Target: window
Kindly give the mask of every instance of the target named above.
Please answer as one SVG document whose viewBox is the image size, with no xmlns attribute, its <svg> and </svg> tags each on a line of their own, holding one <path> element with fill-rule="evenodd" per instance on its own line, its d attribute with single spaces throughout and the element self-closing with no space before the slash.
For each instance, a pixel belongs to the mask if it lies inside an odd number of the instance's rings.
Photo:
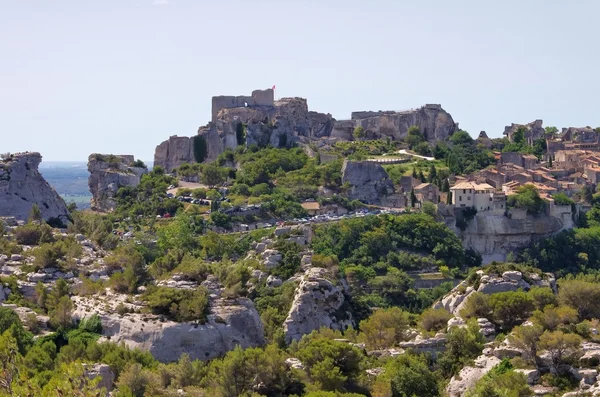
<svg viewBox="0 0 600 397">
<path fill-rule="evenodd" d="M 492 197 L 490 197 L 489 199 L 490 203 L 492 201 Z"/>
<path fill-rule="evenodd" d="M 467 196 L 467 200 L 471 200 L 471 197 L 469 196 Z"/>
<path fill-rule="evenodd" d="M 463 194 L 466 194 L 466 189 L 463 189 Z"/>
<path fill-rule="evenodd" d="M 459 201 L 462 201 L 462 196 L 459 196 Z"/>
</svg>

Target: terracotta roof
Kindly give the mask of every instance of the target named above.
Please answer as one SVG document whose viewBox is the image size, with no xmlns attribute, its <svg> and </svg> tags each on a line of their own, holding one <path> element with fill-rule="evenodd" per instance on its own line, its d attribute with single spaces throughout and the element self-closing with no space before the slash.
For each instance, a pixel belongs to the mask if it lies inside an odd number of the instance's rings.
<svg viewBox="0 0 600 397">
<path fill-rule="evenodd" d="M 420 190 L 426 188 L 432 184 L 430 183 L 422 183 L 414 187 L 415 190 Z"/>
<path fill-rule="evenodd" d="M 495 188 L 490 185 L 486 183 L 479 184 L 474 182 L 461 182 L 456 184 L 450 188 L 451 190 L 458 189 L 464 189 L 483 190 L 495 190 Z"/>
</svg>

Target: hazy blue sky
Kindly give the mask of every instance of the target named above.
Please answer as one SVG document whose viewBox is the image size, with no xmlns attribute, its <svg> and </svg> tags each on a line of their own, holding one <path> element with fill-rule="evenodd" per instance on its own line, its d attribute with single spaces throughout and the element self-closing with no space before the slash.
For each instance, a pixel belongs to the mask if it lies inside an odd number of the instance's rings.
<svg viewBox="0 0 600 397">
<path fill-rule="evenodd" d="M 0 0 L 0 152 L 29 150 L 41 152 L 46 160 L 84 160 L 92 152 L 132 154 L 151 161 L 155 146 L 172 135 L 192 135 L 210 119 L 211 96 L 249 94 L 252 89 L 277 86 L 277 96 L 307 97 L 310 109 L 330 113 L 338 119 L 348 118 L 352 110 L 399 110 L 438 102 L 474 137 L 483 129 L 492 137 L 501 136 L 504 126 L 512 122 L 525 123 L 541 117 L 547 126 L 600 126 L 600 31 L 598 24 L 600 1 L 506 0 L 502 1 L 300 0 L 97 0 Z"/>
</svg>

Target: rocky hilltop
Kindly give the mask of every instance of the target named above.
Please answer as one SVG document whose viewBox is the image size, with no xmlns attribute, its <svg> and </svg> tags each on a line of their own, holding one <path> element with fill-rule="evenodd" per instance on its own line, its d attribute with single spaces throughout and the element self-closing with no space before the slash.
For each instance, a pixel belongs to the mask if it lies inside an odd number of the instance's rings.
<svg viewBox="0 0 600 397">
<path fill-rule="evenodd" d="M 34 152 L 15 153 L 0 161 L 0 216 L 11 216 L 22 220 L 26 220 L 34 204 L 40 208 L 42 216 L 46 221 L 54 217 L 65 223 L 68 217 L 68 212 L 65 202 L 47 182 L 39 172 L 38 167 L 42 160 L 40 153 Z"/>
<path fill-rule="evenodd" d="M 115 197 L 119 188 L 129 186 L 135 187 L 139 184 L 142 174 L 149 172 L 143 163 L 135 161 L 133 155 L 105 155 L 96 153 L 89 156 L 88 161 L 88 170 L 90 174 L 88 182 L 91 194 L 92 192 L 91 208 L 98 211 L 109 212 L 115 209 L 116 204 Z"/>
<path fill-rule="evenodd" d="M 389 111 L 381 112 L 353 112 L 350 120 L 336 120 L 329 114 L 309 111 L 307 100 L 303 98 L 284 98 L 274 101 L 273 90 L 255 90 L 251 96 L 221 96 L 213 97 L 212 119 L 207 125 L 200 127 L 196 136 L 192 137 L 172 136 L 157 146 L 153 163 L 163 167 L 168 171 L 184 163 L 214 161 L 220 153 L 229 148 L 234 149 L 240 145 L 251 145 L 281 147 L 287 147 L 299 143 L 309 143 L 319 139 L 352 140 L 354 128 L 363 127 L 369 139 L 391 138 L 398 141 L 405 137 L 409 128 L 414 125 L 418 126 L 428 141 L 445 140 L 459 128 L 450 115 L 439 104 L 429 104 L 417 109 L 399 112 Z"/>
<path fill-rule="evenodd" d="M 408 130 L 411 126 L 418 126 L 424 137 L 430 142 L 445 140 L 456 131 L 458 130 L 458 124 L 454 122 L 453 117 L 438 104 L 428 104 L 419 108 L 399 112 L 393 111 L 381 111 L 375 112 L 369 111 L 353 112 L 351 118 L 356 126 L 362 126 L 364 129 L 369 139 L 378 139 L 390 137 L 394 140 L 402 140 L 407 136 Z"/>
</svg>

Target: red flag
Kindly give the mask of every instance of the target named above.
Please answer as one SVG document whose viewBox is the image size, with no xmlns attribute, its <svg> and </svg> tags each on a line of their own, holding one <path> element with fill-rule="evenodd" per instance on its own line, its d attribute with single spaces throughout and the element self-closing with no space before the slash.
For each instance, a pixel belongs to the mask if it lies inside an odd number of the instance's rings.
<svg viewBox="0 0 600 397">
<path fill-rule="evenodd" d="M 276 87 L 274 84 L 272 87 L 272 90 L 275 90 L 276 88 Z"/>
</svg>

